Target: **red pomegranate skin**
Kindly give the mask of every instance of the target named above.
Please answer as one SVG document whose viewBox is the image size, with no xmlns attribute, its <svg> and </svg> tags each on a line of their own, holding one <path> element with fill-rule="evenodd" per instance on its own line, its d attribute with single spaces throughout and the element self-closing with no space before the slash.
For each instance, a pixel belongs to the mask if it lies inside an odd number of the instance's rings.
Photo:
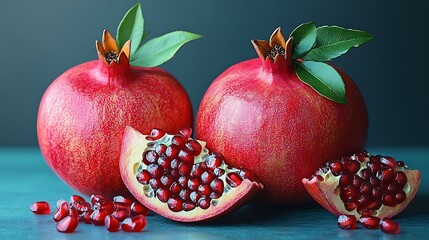
<svg viewBox="0 0 429 240">
<path fill-rule="evenodd" d="M 352 153 L 362 149 L 366 142 L 368 127 L 368 115 L 364 100 L 352 79 L 337 68 L 345 83 L 347 104 L 336 103 L 320 95 L 310 87 L 298 79 L 291 63 L 282 58 L 277 58 L 274 63 L 271 59 L 265 60 L 255 58 L 234 65 L 218 76 L 205 93 L 199 108 L 196 121 L 196 137 L 207 142 L 207 147 L 223 154 L 229 164 L 250 169 L 266 187 L 256 200 L 261 203 L 282 205 L 300 203 L 310 199 L 301 181 L 305 177 L 311 175 L 320 164 L 348 153 Z"/>
<path fill-rule="evenodd" d="M 48 88 L 42 98 L 39 108 L 37 123 L 37 131 L 40 148 L 45 160 L 58 176 L 73 188 L 86 195 L 99 194 L 109 197 L 120 195 L 130 195 L 121 179 L 118 162 L 120 154 L 122 137 L 125 127 L 129 125 L 149 135 L 151 128 L 161 128 L 167 131 L 177 131 L 185 126 L 192 126 L 193 118 L 192 108 L 188 95 L 178 81 L 171 75 L 160 68 L 130 67 L 127 59 L 118 63 L 113 63 L 109 65 L 100 60 L 86 62 L 70 69 L 57 78 Z"/>
</svg>

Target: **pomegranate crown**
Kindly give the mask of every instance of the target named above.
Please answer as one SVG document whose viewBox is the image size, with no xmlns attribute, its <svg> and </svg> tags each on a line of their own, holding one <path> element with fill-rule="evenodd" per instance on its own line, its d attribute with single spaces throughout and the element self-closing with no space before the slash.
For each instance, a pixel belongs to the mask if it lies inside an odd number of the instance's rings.
<svg viewBox="0 0 429 240">
<path fill-rule="evenodd" d="M 346 53 L 350 49 L 372 40 L 374 36 L 359 30 L 347 29 L 336 26 L 326 26 L 316 27 L 315 22 L 308 22 L 300 25 L 294 29 L 286 41 L 279 26 L 271 36 L 269 42 L 262 40 L 252 40 L 252 43 L 260 59 L 268 63 L 264 65 L 271 69 L 275 65 L 280 65 L 285 63 L 296 72 L 297 77 L 303 82 L 308 85 L 321 95 L 335 102 L 345 104 L 346 102 L 346 92 L 345 85 L 341 76 L 331 65 L 325 63 Z"/>
<path fill-rule="evenodd" d="M 203 37 L 194 33 L 183 31 L 176 31 L 168 33 L 143 43 L 148 34 L 144 30 L 144 20 L 140 2 L 127 11 L 117 29 L 117 34 L 116 39 L 105 29 L 103 33 L 102 43 L 96 40 L 96 47 L 99 59 L 108 65 L 115 64 L 125 61 L 129 62 L 133 66 L 153 67 L 158 66 L 171 59 L 182 46 L 187 42 Z"/>
</svg>

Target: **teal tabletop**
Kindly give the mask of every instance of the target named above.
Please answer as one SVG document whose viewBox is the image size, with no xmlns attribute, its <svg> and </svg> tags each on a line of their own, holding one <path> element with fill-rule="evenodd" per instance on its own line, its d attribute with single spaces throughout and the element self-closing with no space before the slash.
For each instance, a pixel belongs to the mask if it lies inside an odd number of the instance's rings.
<svg viewBox="0 0 429 240">
<path fill-rule="evenodd" d="M 390 155 L 399 160 L 405 161 L 410 168 L 421 170 L 422 176 L 420 189 L 415 199 L 406 210 L 395 218 L 401 224 L 401 233 L 397 235 L 384 234 L 379 230 L 370 230 L 359 227 L 355 230 L 342 230 L 337 227 L 337 217 L 333 215 L 314 203 L 305 206 L 271 207 L 249 204 L 229 215 L 211 222 L 196 224 L 187 224 L 175 222 L 154 214 L 148 215 L 148 224 L 144 232 L 134 233 L 119 232 L 110 233 L 103 227 L 97 227 L 93 225 L 80 224 L 74 233 L 66 234 L 57 232 L 51 215 L 34 215 L 29 208 L 30 203 L 41 200 L 45 200 L 51 203 L 52 208 L 55 208 L 55 203 L 59 198 L 68 199 L 70 195 L 77 193 L 60 180 L 49 168 L 37 148 L 0 148 L 0 191 L 2 195 L 0 199 L 0 239 L 170 239 L 317 239 L 424 239 L 428 236 L 429 224 L 429 182 L 428 173 L 429 148 L 386 148 L 368 149 L 373 153 Z"/>
</svg>

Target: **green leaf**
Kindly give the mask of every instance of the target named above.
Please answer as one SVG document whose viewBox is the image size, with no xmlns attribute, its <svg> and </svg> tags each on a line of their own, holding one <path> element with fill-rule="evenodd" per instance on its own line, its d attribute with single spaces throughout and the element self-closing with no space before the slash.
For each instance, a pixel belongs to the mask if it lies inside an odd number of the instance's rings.
<svg viewBox="0 0 429 240">
<path fill-rule="evenodd" d="M 335 69 L 326 63 L 309 61 L 302 62 L 297 62 L 296 69 L 296 73 L 300 80 L 307 84 L 311 87 L 317 92 L 321 95 L 333 101 L 344 104 L 346 103 L 346 92 L 344 83 L 341 77 Z"/>
<path fill-rule="evenodd" d="M 310 23 L 305 23 L 300 25 L 296 28 L 295 28 L 289 36 L 294 38 L 293 39 L 292 45 L 293 51 L 292 53 L 293 59 L 297 59 L 303 56 L 310 51 L 316 41 L 317 31 L 316 26 L 314 22 L 308 22 Z"/>
<path fill-rule="evenodd" d="M 136 66 L 154 67 L 160 65 L 165 62 L 172 58 L 181 46 L 190 41 L 196 39 L 203 37 L 197 34 L 192 33 L 183 31 L 175 31 L 156 38 L 150 40 L 144 44 L 138 49 L 134 55 L 131 55 L 131 65 Z"/>
<path fill-rule="evenodd" d="M 317 29 L 317 34 L 316 43 L 312 50 L 308 54 L 304 56 L 304 60 L 318 61 L 320 62 L 325 61 L 329 61 L 346 53 L 350 48 L 358 46 L 375 38 L 373 36 L 360 30 L 346 29 L 341 27 L 335 26 L 323 26 L 318 28 Z"/>
<path fill-rule="evenodd" d="M 132 56 L 136 51 L 140 45 L 144 31 L 144 21 L 143 17 L 140 2 L 128 10 L 128 11 L 123 18 L 118 27 L 117 32 L 117 42 L 120 50 L 125 42 L 131 39 L 131 46 L 130 55 Z"/>
</svg>

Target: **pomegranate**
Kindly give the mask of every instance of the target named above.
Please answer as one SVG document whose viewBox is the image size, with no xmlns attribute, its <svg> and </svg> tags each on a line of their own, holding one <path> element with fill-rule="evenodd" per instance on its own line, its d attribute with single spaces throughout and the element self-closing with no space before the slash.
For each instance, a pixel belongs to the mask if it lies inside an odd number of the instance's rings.
<svg viewBox="0 0 429 240">
<path fill-rule="evenodd" d="M 168 134 L 159 129 L 153 129 L 150 135 L 144 135 L 131 127 L 127 127 L 124 134 L 120 163 L 120 171 L 125 184 L 136 199 L 151 210 L 170 219 L 183 222 L 194 222 L 212 219 L 221 216 L 238 208 L 262 189 L 262 184 L 254 178 L 252 173 L 248 170 L 235 168 L 226 164 L 224 158 L 219 154 L 210 152 L 205 146 L 205 142 L 190 138 L 191 132 L 189 128 L 181 130 L 179 134 Z"/>
<path fill-rule="evenodd" d="M 48 164 L 62 180 L 78 191 L 86 195 L 97 193 L 109 197 L 129 194 L 120 177 L 118 163 L 123 132 L 126 125 L 132 126 L 140 131 L 148 133 L 153 127 L 160 127 L 168 131 L 176 131 L 183 126 L 191 126 L 193 122 L 192 106 L 186 92 L 179 82 L 169 73 L 158 67 L 148 67 L 130 66 L 130 57 L 133 63 L 140 64 L 139 59 L 133 58 L 132 53 L 141 56 L 147 48 L 131 49 L 131 44 L 142 39 L 142 35 L 134 36 L 133 43 L 129 41 L 123 44 L 121 50 L 116 41 L 108 31 L 104 31 L 102 43 L 96 41 L 98 60 L 86 62 L 70 69 L 61 75 L 48 87 L 41 100 L 37 121 L 37 128 L 38 140 L 41 151 Z M 153 61 L 147 65 L 153 66 L 167 61 L 165 55 L 174 56 L 171 46 L 165 46 L 169 50 L 157 60 L 151 55 Z M 150 54 L 156 55 L 156 51 L 160 50 L 161 41 L 167 37 L 150 40 Z M 176 36 L 176 32 L 167 36 L 170 40 Z M 178 49 L 175 41 L 174 51 Z M 192 34 L 193 39 L 200 37 Z M 123 25 L 131 21 L 123 21 Z"/>
<path fill-rule="evenodd" d="M 303 179 L 302 181 L 309 194 L 321 205 L 326 209 L 335 215 L 353 215 L 358 218 L 364 215 L 369 215 L 377 217 L 381 219 L 386 218 L 390 218 L 402 212 L 409 204 L 415 196 L 418 190 L 420 183 L 420 171 L 416 170 L 409 170 L 407 166 L 401 161 L 397 161 L 393 158 L 388 156 L 372 155 L 366 152 L 361 152 L 356 154 L 336 160 L 330 161 L 323 165 L 316 171 L 312 177 Z"/>
<path fill-rule="evenodd" d="M 336 76 L 344 81 L 346 94 L 344 99 L 335 102 L 315 91 L 317 86 L 304 82 L 296 73 L 298 63 L 306 63 L 302 59 L 293 57 L 296 52 L 293 46 L 293 36 L 286 41 L 279 28 L 271 35 L 270 42 L 258 40 L 251 41 L 260 57 L 238 63 L 232 66 L 215 79 L 205 94 L 199 107 L 196 120 L 196 137 L 207 142 L 207 147 L 224 155 L 228 164 L 248 168 L 258 177 L 265 186 L 264 193 L 259 195 L 258 201 L 270 204 L 280 204 L 301 203 L 309 197 L 301 183 L 302 178 L 308 176 L 321 164 L 331 159 L 363 148 L 366 141 L 368 126 L 368 119 L 366 106 L 357 86 L 349 76 L 340 70 L 323 63 L 318 63 L 335 72 Z"/>
</svg>

